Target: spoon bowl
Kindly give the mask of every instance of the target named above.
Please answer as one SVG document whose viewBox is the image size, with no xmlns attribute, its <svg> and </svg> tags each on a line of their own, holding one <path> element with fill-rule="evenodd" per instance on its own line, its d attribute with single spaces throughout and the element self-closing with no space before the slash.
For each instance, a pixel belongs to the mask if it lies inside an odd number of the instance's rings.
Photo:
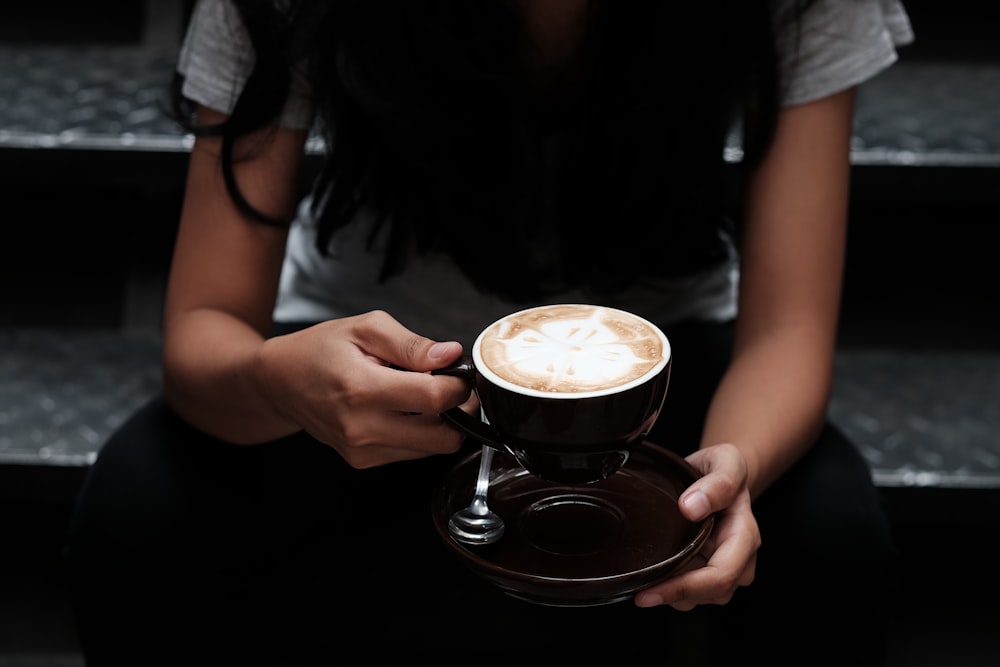
<svg viewBox="0 0 1000 667">
<path fill-rule="evenodd" d="M 489 544 L 501 539 L 505 528 L 503 520 L 488 508 L 487 499 L 490 472 L 495 448 L 483 444 L 481 453 L 479 469 L 474 496 L 469 505 L 454 512 L 448 520 L 448 530 L 452 537 L 463 544 L 476 545 Z"/>
</svg>

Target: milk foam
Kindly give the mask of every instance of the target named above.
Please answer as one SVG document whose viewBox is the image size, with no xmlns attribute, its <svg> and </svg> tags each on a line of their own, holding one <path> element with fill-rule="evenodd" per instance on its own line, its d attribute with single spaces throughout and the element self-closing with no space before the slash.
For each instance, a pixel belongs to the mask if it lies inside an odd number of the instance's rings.
<svg viewBox="0 0 1000 667">
<path fill-rule="evenodd" d="M 659 367 L 669 353 L 664 340 L 648 322 L 629 313 L 605 307 L 572 304 L 541 307 L 515 313 L 496 322 L 485 330 L 477 342 L 479 362 L 498 377 L 520 388 L 547 393 L 575 393 L 608 391 L 637 380 Z"/>
</svg>

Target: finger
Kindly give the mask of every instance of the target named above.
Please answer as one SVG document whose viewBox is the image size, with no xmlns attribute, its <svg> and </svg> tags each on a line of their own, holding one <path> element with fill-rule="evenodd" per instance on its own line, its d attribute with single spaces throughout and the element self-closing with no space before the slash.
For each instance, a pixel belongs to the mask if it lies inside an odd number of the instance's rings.
<svg viewBox="0 0 1000 667">
<path fill-rule="evenodd" d="M 392 432 L 392 442 L 394 446 L 404 449 L 417 451 L 427 454 L 444 454 L 456 452 L 461 446 L 464 440 L 465 435 L 451 427 L 447 422 L 437 415 L 400 415 L 389 416 L 385 421 L 386 425 Z"/>
<path fill-rule="evenodd" d="M 358 388 L 359 396 L 359 403 L 376 410 L 406 414 L 426 414 L 437 415 L 449 409 L 468 402 L 472 393 L 471 384 L 462 378 L 444 375 L 437 375 L 379 366 L 366 376 L 364 385 Z"/>
<path fill-rule="evenodd" d="M 651 606 L 667 604 L 683 611 L 699 604 L 723 604 L 729 601 L 737 588 L 751 584 L 755 575 L 757 554 L 760 544 L 760 536 L 755 523 L 735 522 L 732 515 L 720 514 L 721 520 L 703 547 L 677 575 L 637 595 L 635 601 L 638 606 Z"/>
<path fill-rule="evenodd" d="M 679 507 L 683 515 L 691 521 L 701 521 L 712 513 L 720 511 L 730 506 L 741 492 L 746 480 L 745 460 L 735 450 L 732 445 L 723 444 L 703 449 L 689 456 L 687 460 L 704 474 L 694 481 L 679 497 Z"/>
<path fill-rule="evenodd" d="M 414 371 L 427 371 L 440 368 L 456 360 L 462 354 L 462 345 L 455 341 L 436 341 L 412 332 L 384 311 L 373 311 L 364 315 L 358 316 L 358 325 L 355 329 L 356 342 L 364 352 L 395 366 Z"/>
<path fill-rule="evenodd" d="M 755 579 L 757 555 L 755 554 L 750 560 L 740 577 L 737 578 L 737 584 L 741 587 L 746 587 L 751 585 Z"/>
<path fill-rule="evenodd" d="M 667 605 L 681 611 L 689 611 L 697 606 L 706 604 L 721 605 L 728 603 L 740 586 L 747 585 L 752 582 L 755 569 L 755 559 L 751 559 L 746 565 L 733 574 L 723 572 L 709 561 L 704 566 L 689 570 L 636 595 L 635 602 L 640 607 Z"/>
<path fill-rule="evenodd" d="M 419 415 L 411 416 L 395 414 L 389 415 L 366 428 L 363 436 L 343 436 L 337 440 L 343 444 L 335 447 L 349 464 L 357 468 L 365 468 L 393 461 L 418 459 L 431 455 L 452 453 L 461 448 L 464 437 L 435 415 Z"/>
<path fill-rule="evenodd" d="M 457 450 L 460 446 L 464 436 L 438 415 L 430 414 L 418 414 L 386 413 L 375 422 L 362 425 L 363 433 L 349 435 L 342 440 L 352 447 L 361 448 L 383 446 L 414 451 L 425 454 L 449 453 Z"/>
<path fill-rule="evenodd" d="M 667 604 L 685 612 L 699 604 L 725 604 L 731 599 L 737 588 L 751 584 L 755 575 L 756 555 L 759 542 L 751 532 L 736 535 L 719 543 L 718 547 L 707 548 L 695 555 L 681 573 L 637 596 L 636 603 L 640 606 L 653 606 L 659 604 Z"/>
<path fill-rule="evenodd" d="M 379 467 L 391 463 L 413 460 L 427 457 L 427 453 L 415 450 L 377 446 L 361 449 L 355 448 L 339 449 L 341 456 L 351 467 L 360 470 Z"/>
</svg>

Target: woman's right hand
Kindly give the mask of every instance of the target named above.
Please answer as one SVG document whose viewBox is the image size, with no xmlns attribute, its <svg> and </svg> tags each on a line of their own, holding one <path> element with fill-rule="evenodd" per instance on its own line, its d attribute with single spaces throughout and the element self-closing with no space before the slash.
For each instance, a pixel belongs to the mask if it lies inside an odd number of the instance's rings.
<svg viewBox="0 0 1000 667">
<path fill-rule="evenodd" d="M 164 316 L 163 376 L 166 397 L 176 412 L 191 425 L 230 443 L 250 445 L 267 442 L 304 429 L 339 452 L 350 465 L 360 468 L 457 450 L 463 438 L 438 415 L 469 400 L 471 388 L 461 379 L 422 372 L 447 365 L 462 353 L 459 343 L 435 343 L 406 329 L 386 313 L 377 312 L 326 322 L 289 335 L 268 338 L 287 238 L 287 227 L 254 221 L 233 203 L 222 170 L 220 138 L 212 136 L 197 137 L 191 154 L 184 203 L 170 272 Z M 260 130 L 238 141 L 232 175 L 250 205 L 273 219 L 291 220 L 297 205 L 306 130 Z M 221 122 L 225 115 L 200 107 L 198 119 L 209 124 Z"/>
<path fill-rule="evenodd" d="M 367 468 L 395 461 L 457 451 L 464 437 L 440 417 L 440 413 L 461 404 L 468 411 L 478 409 L 467 381 L 443 375 L 431 375 L 428 371 L 446 366 L 462 354 L 462 346 L 456 342 L 437 342 L 411 332 L 385 312 L 375 311 L 362 315 L 325 322 L 291 334 L 271 338 L 263 343 L 252 367 L 256 389 L 278 415 L 337 450 L 346 461 L 355 468 Z"/>
</svg>

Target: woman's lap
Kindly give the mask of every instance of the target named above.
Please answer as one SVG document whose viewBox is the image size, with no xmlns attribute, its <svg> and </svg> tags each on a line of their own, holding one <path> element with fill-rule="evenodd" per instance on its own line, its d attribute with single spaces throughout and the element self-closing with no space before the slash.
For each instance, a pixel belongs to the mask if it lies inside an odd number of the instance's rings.
<svg viewBox="0 0 1000 667">
<path fill-rule="evenodd" d="M 823 640 L 863 625 L 876 586 L 885 585 L 891 551 L 887 529 L 863 461 L 850 444 L 828 429 L 818 445 L 756 504 L 763 539 L 755 584 L 739 591 L 731 604 L 684 615 L 669 609 L 639 609 L 630 603 L 582 609 L 544 607 L 512 599 L 464 569 L 442 546 L 430 522 L 429 493 L 456 458 L 439 457 L 363 471 L 351 470 L 333 450 L 303 435 L 258 447 L 238 447 L 215 441 L 183 424 L 159 398 L 135 415 L 106 445 L 91 471 L 72 526 L 68 552 L 83 645 L 99 666 L 101 652 L 130 643 L 141 655 L 182 653 L 185 648 L 219 646 L 219 654 L 251 662 L 266 655 L 357 654 L 360 662 L 380 653 L 442 658 L 462 648 L 483 652 L 481 631 L 500 643 L 518 655 L 596 658 L 604 647 L 635 648 L 638 660 L 683 653 L 700 635 L 690 629 L 711 615 L 724 640 L 710 634 L 712 646 L 776 646 L 798 632 Z M 664 424 L 684 432 L 677 414 L 698 416 L 676 401 Z M 675 394 L 684 391 L 686 372 L 677 371 L 671 385 Z"/>
<path fill-rule="evenodd" d="M 192 646 L 246 647 L 245 660 L 274 651 L 283 654 L 358 650 L 359 660 L 383 652 L 411 658 L 422 650 L 444 656 L 468 638 L 467 650 L 482 648 L 477 629 L 502 637 L 520 637 L 520 643 L 544 653 L 547 642 L 562 634 L 578 645 L 581 631 L 616 628 L 616 632 L 637 632 L 644 622 L 639 610 L 621 605 L 590 610 L 558 610 L 513 600 L 471 574 L 440 544 L 431 522 L 429 492 L 452 458 L 369 471 L 349 470 L 333 451 L 305 438 L 293 438 L 267 448 L 244 449 L 210 442 L 174 442 L 157 435 L 185 429 L 160 399 L 148 406 L 106 445 L 93 469 L 75 516 L 69 553 L 84 648 L 100 654 L 102 645 L 130 642 L 145 655 L 153 645 L 168 653 Z"/>
</svg>

